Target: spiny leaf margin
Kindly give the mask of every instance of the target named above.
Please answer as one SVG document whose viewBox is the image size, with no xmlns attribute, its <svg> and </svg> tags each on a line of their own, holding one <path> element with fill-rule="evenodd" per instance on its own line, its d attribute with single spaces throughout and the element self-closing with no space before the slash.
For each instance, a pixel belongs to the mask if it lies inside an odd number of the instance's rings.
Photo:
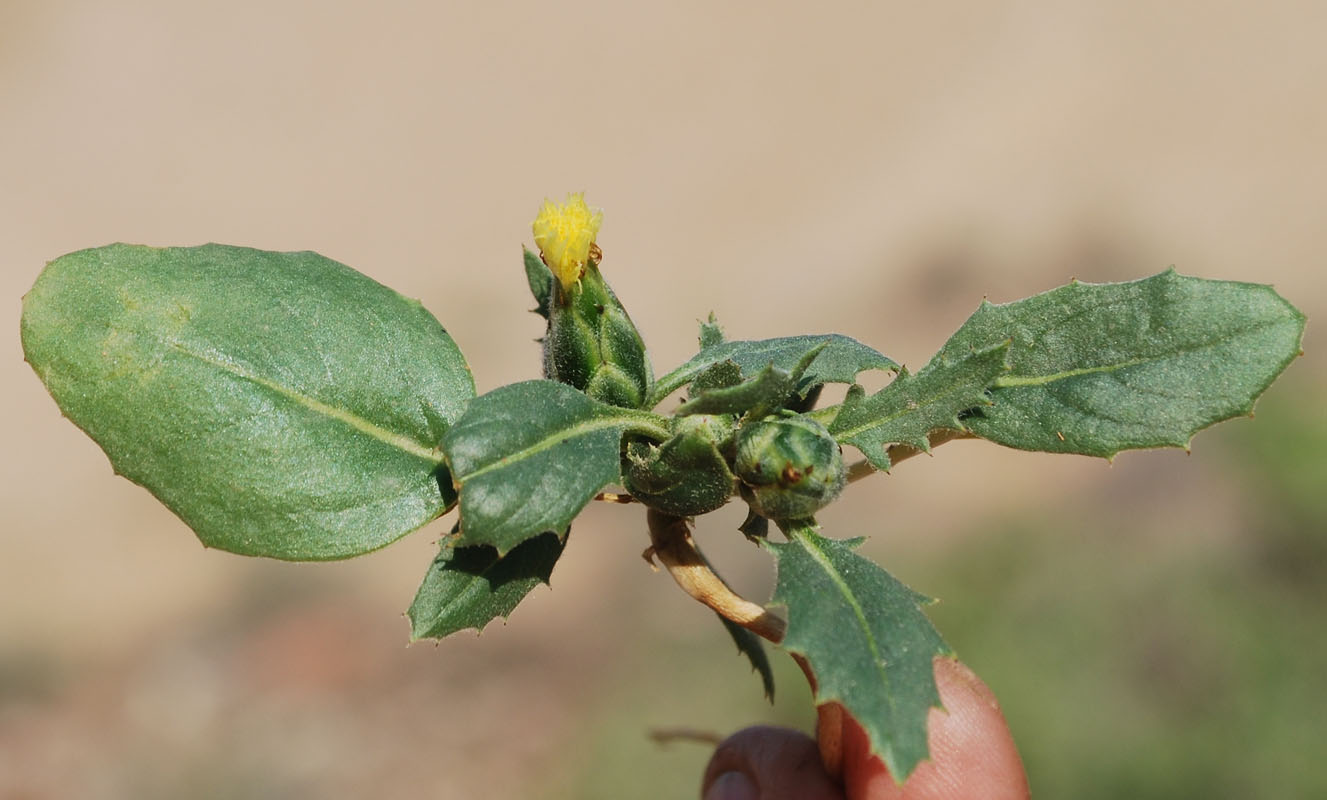
<svg viewBox="0 0 1327 800">
<path fill-rule="evenodd" d="M 489 545 L 457 546 L 455 536 L 447 537 L 440 545 L 439 553 L 430 566 L 407 613 L 411 622 L 411 642 L 426 638 L 441 638 L 465 629 L 480 631 L 492 620 L 500 617 L 506 619 L 525 596 L 539 584 L 549 584 L 552 569 L 565 548 L 565 537 L 549 532 L 525 541 L 503 556 Z"/>
<path fill-rule="evenodd" d="M 905 444 L 926 452 L 930 451 L 929 434 L 938 429 L 966 431 L 958 416 L 967 410 L 991 404 L 986 392 L 998 376 L 1008 371 L 1006 358 L 1010 342 L 1006 341 L 953 360 L 937 358 L 914 375 L 903 369 L 891 383 L 869 397 L 859 385 L 851 387 L 841 408 L 827 428 L 838 442 L 850 444 L 859 449 L 877 470 L 890 469 L 888 445 Z"/>
<path fill-rule="evenodd" d="M 899 368 L 895 362 L 867 345 L 840 334 L 822 334 L 784 337 L 762 340 L 727 341 L 705 347 L 688 361 L 657 380 L 644 407 L 653 407 L 678 388 L 686 385 L 712 365 L 727 360 L 737 363 L 744 376 L 752 376 L 771 364 L 790 373 L 809 349 L 823 343 L 826 347 L 809 366 L 796 388 L 799 395 L 805 398 L 816 386 L 826 383 L 853 383 L 860 372 L 870 369 L 893 371 Z"/>
<path fill-rule="evenodd" d="M 933 658 L 953 654 L 919 607 L 931 601 L 907 587 L 880 567 L 853 551 L 862 540 L 839 541 L 819 536 L 812 521 L 804 520 L 780 524 L 789 540 L 785 543 L 761 542 L 776 559 L 777 581 L 772 603 L 786 608 L 789 625 L 781 647 L 804 658 L 815 676 L 815 704 L 840 703 L 866 730 L 872 753 L 880 757 L 896 780 L 901 783 L 921 761 L 929 757 L 926 720 L 930 709 L 941 705 L 933 671 Z"/>
<path fill-rule="evenodd" d="M 1187 447 L 1196 432 L 1218 422 L 1250 413 L 1257 398 L 1299 353 L 1305 318 L 1267 285 L 1186 277 L 1172 270 L 1132 282 L 1101 284 L 1077 282 L 1008 304 L 984 303 L 945 344 L 937 358 L 953 359 L 1010 338 L 1010 372 L 996 381 L 991 390 L 992 405 L 963 420 L 972 433 L 1002 445 L 1022 449 L 1113 458 L 1121 450 L 1158 447 Z"/>
</svg>

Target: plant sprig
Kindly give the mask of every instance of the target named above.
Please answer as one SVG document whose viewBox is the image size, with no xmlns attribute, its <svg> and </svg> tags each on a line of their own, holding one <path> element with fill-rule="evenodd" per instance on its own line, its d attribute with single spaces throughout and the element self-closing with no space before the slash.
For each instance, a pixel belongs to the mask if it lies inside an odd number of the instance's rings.
<svg viewBox="0 0 1327 800">
<path fill-rule="evenodd" d="M 594 242 L 603 216 L 574 194 L 566 204 L 546 203 L 533 227 L 538 253 L 525 251 L 524 271 L 546 328 L 542 376 L 476 396 L 470 369 L 446 331 L 420 304 L 315 253 L 272 253 L 236 247 L 153 248 L 120 244 L 71 253 L 50 263 L 25 298 L 21 329 L 25 356 L 66 415 L 102 446 L 117 472 L 146 487 L 193 529 L 205 546 L 291 561 L 348 558 L 380 548 L 459 506 L 459 524 L 443 541 L 410 608 L 413 638 L 439 637 L 507 616 L 534 586 L 548 581 L 576 515 L 597 496 L 644 504 L 651 550 L 683 590 L 718 613 L 772 696 L 772 676 L 761 639 L 790 651 L 812 681 L 818 706 L 844 709 L 862 722 L 874 751 L 900 782 L 927 756 L 926 716 L 938 702 L 931 659 L 951 652 L 922 612 L 927 601 L 854 550 L 858 542 L 826 538 L 814 516 L 849 484 L 954 438 L 979 438 L 1013 448 L 1112 458 L 1124 449 L 1179 446 L 1208 425 L 1251 412 L 1256 399 L 1300 352 L 1304 316 L 1267 286 L 1180 276 L 1173 269 L 1136 282 L 1066 286 L 1009 304 L 983 303 L 922 369 L 910 372 L 867 345 L 837 334 L 797 335 L 759 341 L 727 340 L 714 318 L 701 325 L 698 354 L 656 380 L 642 337 L 600 271 L 603 256 Z M 775 595 L 765 606 L 738 596 L 716 575 L 690 535 L 691 521 L 738 498 L 751 508 L 741 531 L 775 560 Z M 868 369 L 897 373 L 889 385 L 869 396 L 856 381 Z M 843 403 L 818 407 L 820 389 L 830 382 L 850 385 Z M 679 390 L 685 399 L 668 414 L 657 409 Z M 845 466 L 843 445 L 859 450 L 864 460 Z"/>
</svg>

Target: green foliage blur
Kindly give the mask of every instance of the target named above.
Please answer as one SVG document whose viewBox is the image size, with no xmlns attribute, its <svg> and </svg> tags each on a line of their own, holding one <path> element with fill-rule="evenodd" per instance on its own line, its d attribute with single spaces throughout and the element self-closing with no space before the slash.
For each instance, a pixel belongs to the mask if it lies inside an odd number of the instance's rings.
<svg viewBox="0 0 1327 800">
<path fill-rule="evenodd" d="M 1148 515 L 1087 515 L 1066 527 L 1049 518 L 1006 520 L 959 553 L 921 585 L 946 600 L 931 612 L 938 626 L 974 669 L 995 688 L 1015 734 L 1036 796 L 1083 798 L 1327 797 L 1327 761 L 1321 757 L 1321 743 L 1327 740 L 1327 466 L 1327 418 L 1323 393 L 1293 382 L 1271 393 L 1258 407 L 1256 423 L 1236 423 L 1206 434 L 1220 451 L 1224 483 L 1238 492 L 1236 536 L 1209 541 L 1202 530 L 1183 530 L 1184 509 L 1164 516 L 1168 530 Z M 1121 516 L 1139 527 L 1118 531 Z M 1183 541 L 1166 547 L 1167 537 Z"/>
</svg>

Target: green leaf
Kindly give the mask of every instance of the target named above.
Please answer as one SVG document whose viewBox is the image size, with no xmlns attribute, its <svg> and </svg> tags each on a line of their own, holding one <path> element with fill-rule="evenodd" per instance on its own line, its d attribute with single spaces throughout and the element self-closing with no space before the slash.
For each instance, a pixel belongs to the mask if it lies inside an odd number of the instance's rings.
<svg viewBox="0 0 1327 800">
<path fill-rule="evenodd" d="M 741 368 L 734 362 L 730 360 L 724 360 L 710 366 L 695 377 L 690 384 L 689 393 L 693 399 L 706 391 L 733 387 L 743 382 Z"/>
<path fill-rule="evenodd" d="M 713 312 L 711 312 L 708 317 L 707 321 L 701 323 L 699 334 L 699 345 L 702 350 L 711 347 L 719 345 L 726 341 L 726 337 Z"/>
<path fill-rule="evenodd" d="M 548 531 L 562 531 L 603 486 L 619 481 L 620 441 L 628 430 L 661 441 L 670 436 L 666 420 L 649 413 L 600 403 L 564 383 L 546 380 L 532 380 L 505 386 L 476 398 L 442 440 L 459 494 L 462 541 L 465 545 L 488 544 L 504 554 L 527 539 Z"/>
<path fill-rule="evenodd" d="M 488 545 L 455 546 L 453 539 L 445 540 L 423 581 L 408 612 L 412 625 L 411 640 L 444 637 L 452 633 L 470 628 L 480 631 L 492 620 L 499 617 L 506 618 L 521 600 L 540 583 L 548 583 L 554 565 L 563 552 L 565 539 L 550 532 L 525 541 L 504 556 Z"/>
<path fill-rule="evenodd" d="M 732 638 L 740 654 L 745 655 L 756 673 L 760 676 L 765 697 L 772 704 L 774 699 L 774 678 L 772 668 L 760 637 L 756 634 L 716 612 L 716 616 Z M 712 564 L 702 554 L 701 557 L 707 567 L 723 582 Z"/>
<path fill-rule="evenodd" d="M 929 453 L 928 434 L 937 429 L 966 430 L 958 416 L 961 412 L 990 403 L 985 391 L 997 377 L 1008 370 L 1004 360 L 1010 344 L 1006 341 L 985 350 L 957 358 L 951 362 L 939 357 L 914 376 L 903 369 L 896 379 L 874 395 L 867 397 L 861 387 L 855 385 L 850 389 L 841 409 L 828 428 L 835 439 L 856 446 L 878 470 L 888 470 L 890 465 L 887 449 L 890 444 L 902 443 Z"/>
<path fill-rule="evenodd" d="M 767 700 L 772 703 L 774 699 L 774 681 L 772 669 L 760 637 L 743 627 L 716 613 L 716 615 L 734 641 L 740 653 L 747 657 L 753 669 L 761 678 L 764 694 Z"/>
<path fill-rule="evenodd" d="M 712 365 L 727 359 L 737 363 L 744 375 L 754 375 L 769 365 L 791 372 L 807 351 L 821 344 L 826 346 L 806 371 L 797 387 L 798 394 L 805 396 L 816 386 L 825 383 L 853 383 L 857 374 L 868 369 L 897 370 L 898 364 L 871 348 L 851 338 L 837 334 L 796 336 L 754 341 L 730 341 L 705 347 L 694 357 L 657 381 L 645 405 L 650 409 L 677 389 L 687 384 Z"/>
<path fill-rule="evenodd" d="M 815 533 L 813 522 L 799 521 L 784 527 L 788 543 L 765 542 L 777 561 L 777 581 L 773 602 L 787 608 L 788 626 L 782 647 L 805 658 L 816 678 L 815 704 L 838 702 L 866 729 L 873 754 L 880 756 L 896 780 L 902 782 L 927 755 L 927 714 L 940 703 L 933 672 L 933 659 L 951 652 L 919 607 L 930 600 L 906 587 L 884 570 L 852 550 L 861 540 L 846 542 L 823 538 Z"/>
<path fill-rule="evenodd" d="M 649 508 L 674 516 L 693 517 L 714 511 L 726 504 L 736 491 L 736 480 L 723 453 L 726 444 L 733 436 L 734 424 L 728 417 L 698 416 L 673 418 L 671 438 L 660 445 L 636 440 L 628 440 L 622 465 L 623 484 L 631 496 Z"/>
<path fill-rule="evenodd" d="M 700 414 L 742 414 L 750 412 L 752 418 L 764 417 L 781 407 L 790 399 L 806 371 L 827 345 L 823 342 L 807 351 L 790 372 L 769 364 L 753 377 L 737 385 L 702 389 L 675 411 L 677 416 Z M 725 361 L 706 370 L 697 379 L 714 380 L 708 376 L 724 366 L 735 362 Z"/>
<path fill-rule="evenodd" d="M 766 699 L 772 703 L 774 699 L 774 678 L 772 669 L 761 638 L 747 629 L 716 612 L 716 616 L 732 638 L 740 654 L 745 655 L 755 671 L 760 677 Z M 706 567 L 723 583 L 722 578 L 709 560 L 697 551 Z"/>
<path fill-rule="evenodd" d="M 757 513 L 749 508 L 746 518 L 738 527 L 739 531 L 744 534 L 748 540 L 757 541 L 765 539 L 768 535 L 769 519 Z"/>
<path fill-rule="evenodd" d="M 549 318 L 554 278 L 551 271 L 543 262 L 540 256 L 531 251 L 527 248 L 523 248 L 523 257 L 525 270 L 529 287 L 537 305 L 534 311 L 545 319 Z"/>
<path fill-rule="evenodd" d="M 49 264 L 23 302 L 22 335 L 25 354 L 65 414 L 103 447 L 117 472 L 147 488 L 194 530 L 205 545 L 243 554 L 295 560 L 319 560 L 351 557 L 383 546 L 439 516 L 455 498 L 437 444 L 474 394 L 471 374 L 450 336 L 421 305 L 337 262 L 311 252 L 279 253 L 216 245 L 188 248 L 156 248 L 120 244 L 69 254 Z"/>
<path fill-rule="evenodd" d="M 1012 338 L 1008 359 L 1012 370 L 994 383 L 992 404 L 964 422 L 978 436 L 1015 448 L 1111 457 L 1120 450 L 1167 446 L 1186 447 L 1196 431 L 1220 421 L 1251 412 L 1255 400 L 1299 353 L 1305 317 L 1266 285 L 1187 278 L 1171 270 L 1149 278 L 1127 283 L 1093 285 L 1078 282 L 1004 306 L 984 303 L 942 349 L 939 357 L 950 360 Z"/>
<path fill-rule="evenodd" d="M 675 414 L 679 416 L 698 414 L 742 414 L 753 408 L 767 408 L 771 410 L 789 398 L 796 387 L 790 373 L 772 365 L 768 365 L 753 377 L 733 386 L 700 390 L 696 395 L 676 409 Z"/>
</svg>

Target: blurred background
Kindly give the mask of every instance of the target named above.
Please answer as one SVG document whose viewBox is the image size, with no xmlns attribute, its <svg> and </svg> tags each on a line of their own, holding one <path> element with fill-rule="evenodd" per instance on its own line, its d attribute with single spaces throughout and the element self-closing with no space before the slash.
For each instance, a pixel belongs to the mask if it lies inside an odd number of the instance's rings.
<svg viewBox="0 0 1327 800">
<path fill-rule="evenodd" d="M 756 721 L 812 727 L 808 690 L 784 656 L 772 708 L 717 622 L 638 558 L 646 543 L 639 508 L 596 506 L 578 526 L 551 585 L 533 593 L 506 624 L 408 648 L 404 612 L 435 551 L 440 522 L 380 552 L 341 564 L 297 565 L 210 552 L 143 490 L 113 476 L 102 452 L 61 416 L 21 357 L 18 301 L 50 258 L 118 240 L 171 246 L 216 241 L 280 250 L 315 249 L 425 302 L 469 356 L 481 391 L 537 374 L 540 326 L 525 288 L 519 249 L 542 199 L 580 190 L 604 210 L 604 269 L 643 332 L 661 373 L 694 352 L 697 321 L 713 310 L 735 339 L 840 330 L 918 368 L 984 297 L 1005 302 L 1067 282 L 1137 279 L 1174 265 L 1185 274 L 1269 282 L 1316 321 L 1327 315 L 1327 7 L 1318 2 L 840 3 L 424 3 L 0 0 L 0 412 L 6 420 L 0 484 L 0 798 L 695 797 L 708 750 L 696 743 L 652 744 L 651 728 L 683 726 L 726 734 Z M 864 550 L 919 590 L 942 599 L 932 615 L 949 642 L 1001 697 L 1039 798 L 1327 797 L 1327 361 L 1312 322 L 1300 358 L 1248 419 L 1199 435 L 1191 452 L 1124 453 L 1114 464 L 958 442 L 856 486 L 822 520 L 829 535 L 871 537 Z M 767 598 L 771 566 L 735 532 L 742 514 L 731 507 L 703 521 L 696 536 L 745 592 Z"/>
</svg>

